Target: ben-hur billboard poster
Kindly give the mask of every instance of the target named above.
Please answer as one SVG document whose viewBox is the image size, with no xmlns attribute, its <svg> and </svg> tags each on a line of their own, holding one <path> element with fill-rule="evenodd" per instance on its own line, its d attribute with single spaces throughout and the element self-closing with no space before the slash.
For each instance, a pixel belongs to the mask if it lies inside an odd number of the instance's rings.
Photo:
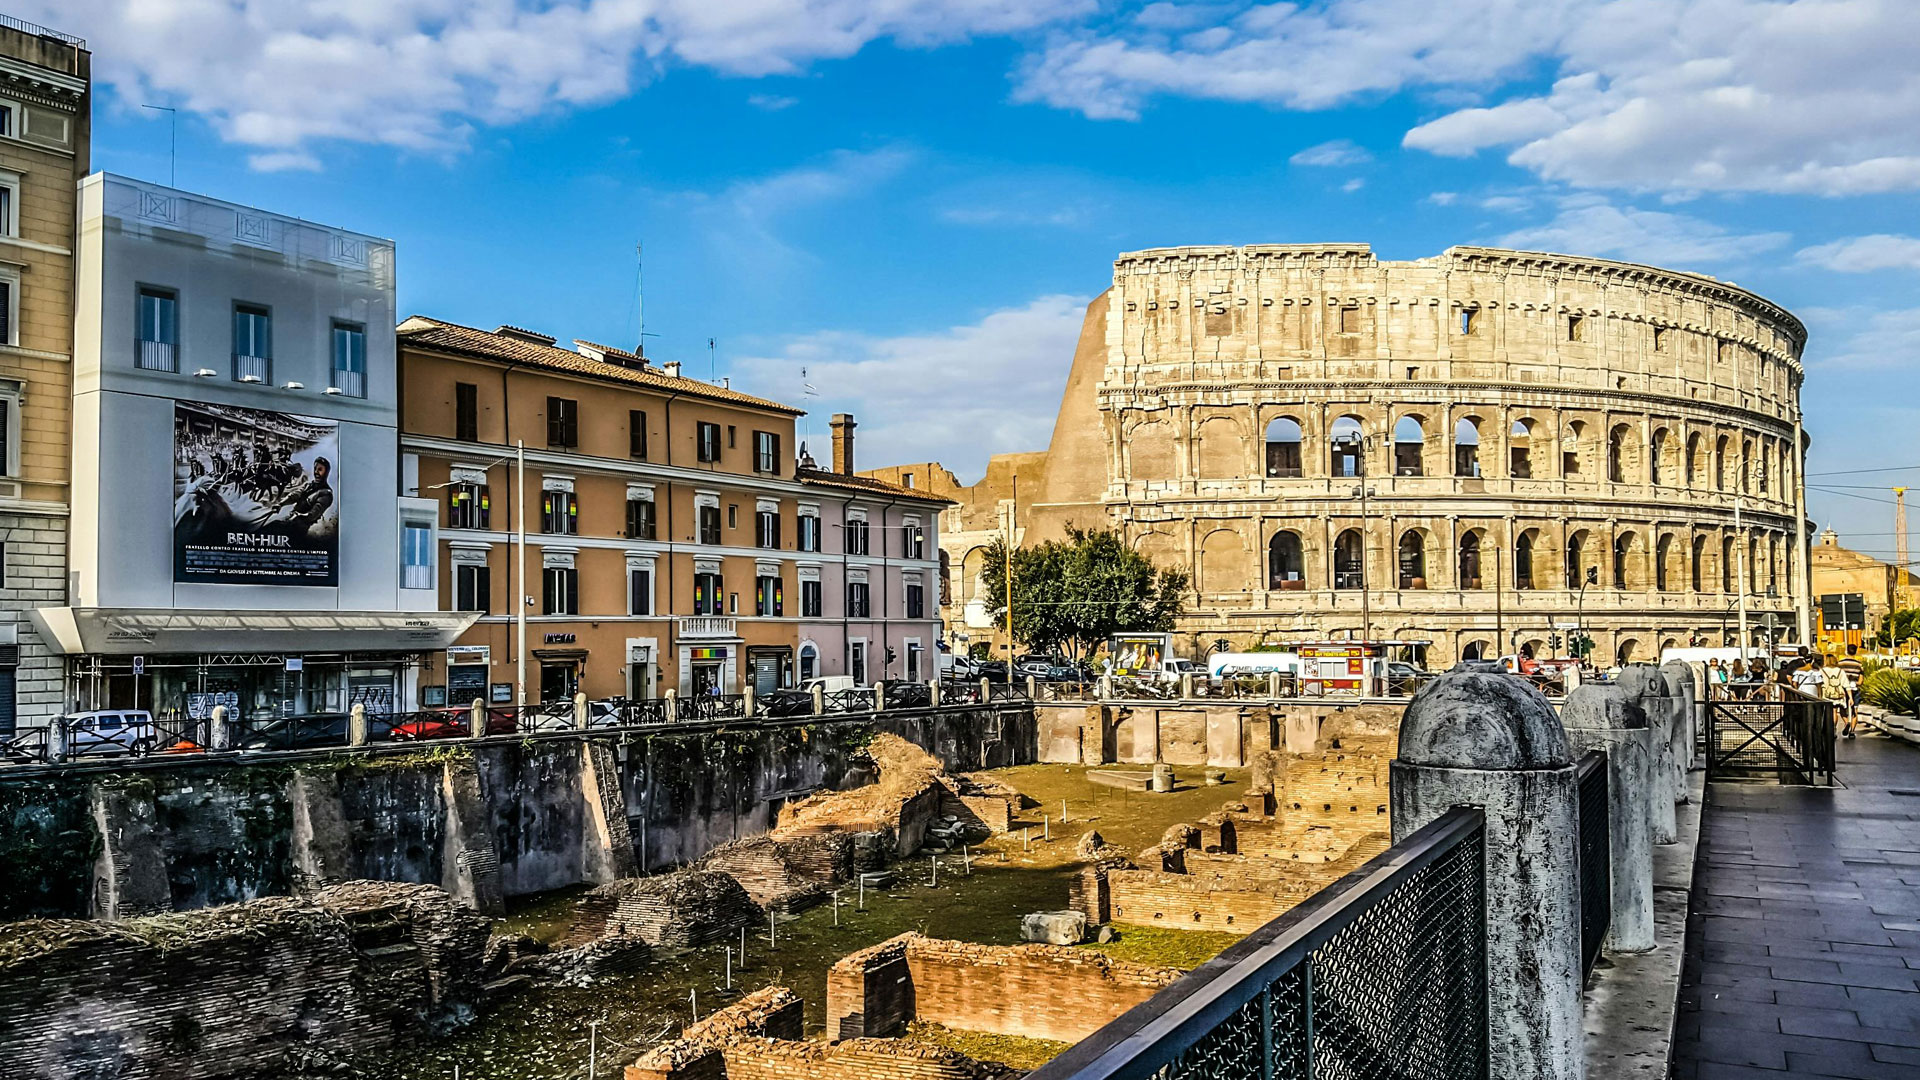
<svg viewBox="0 0 1920 1080">
<path fill-rule="evenodd" d="M 174 441 L 174 582 L 337 586 L 339 546 L 338 423 L 331 420 L 216 404 L 176 401 Z"/>
</svg>

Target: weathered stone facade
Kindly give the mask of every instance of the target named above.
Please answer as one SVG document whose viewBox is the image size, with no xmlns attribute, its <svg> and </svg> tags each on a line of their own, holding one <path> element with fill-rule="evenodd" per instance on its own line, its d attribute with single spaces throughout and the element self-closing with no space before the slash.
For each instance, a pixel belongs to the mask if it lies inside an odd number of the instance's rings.
<svg viewBox="0 0 1920 1080">
<path fill-rule="evenodd" d="M 1223 637 L 1238 649 L 1347 634 L 1432 641 L 1431 664 L 1519 650 L 1548 655 L 1550 631 L 1584 625 L 1601 661 L 1654 657 L 1663 646 L 1723 640 L 1743 559 L 1750 610 L 1792 628 L 1807 565 L 1795 552 L 1804 327 L 1792 314 L 1745 290 L 1707 277 L 1611 261 L 1473 247 L 1407 262 L 1378 260 L 1364 244 L 1159 248 L 1120 256 L 1111 288 L 1091 303 L 1048 452 L 1019 457 L 1019 539 L 1055 538 L 1069 524 L 1113 526 L 1161 564 L 1191 571 L 1195 593 L 1180 630 L 1195 656 Z M 950 629 L 999 606 L 979 593 L 984 550 L 1014 500 L 999 457 L 980 486 L 944 491 L 943 471 L 919 465 L 936 491 L 961 499 L 941 530 L 953 576 Z"/>
</svg>

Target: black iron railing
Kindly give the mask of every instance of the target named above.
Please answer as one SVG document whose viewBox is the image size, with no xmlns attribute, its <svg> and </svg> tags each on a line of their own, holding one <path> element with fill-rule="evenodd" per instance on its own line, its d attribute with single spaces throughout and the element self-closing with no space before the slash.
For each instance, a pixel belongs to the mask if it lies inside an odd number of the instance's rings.
<svg viewBox="0 0 1920 1080">
<path fill-rule="evenodd" d="M 1705 758 L 1708 781 L 1771 779 L 1780 784 L 1827 786 L 1834 784 L 1835 724 L 1833 703 L 1784 686 L 1771 686 L 1759 691 L 1744 686 L 1710 685 L 1705 710 Z"/>
<path fill-rule="evenodd" d="M 1187 1080 L 1308 1080 L 1316 1077 L 1361 1080 L 1484 1080 L 1488 1076 L 1485 963 L 1484 826 L 1478 809 L 1456 808 L 1085 1039 L 1031 1075 L 1033 1080 Z"/>
<path fill-rule="evenodd" d="M 1582 976 L 1591 971 L 1599 956 L 1611 922 L 1611 853 L 1607 754 L 1600 750 L 1592 750 L 1577 762 L 1578 803 L 1577 850 L 1581 925 Z"/>
</svg>

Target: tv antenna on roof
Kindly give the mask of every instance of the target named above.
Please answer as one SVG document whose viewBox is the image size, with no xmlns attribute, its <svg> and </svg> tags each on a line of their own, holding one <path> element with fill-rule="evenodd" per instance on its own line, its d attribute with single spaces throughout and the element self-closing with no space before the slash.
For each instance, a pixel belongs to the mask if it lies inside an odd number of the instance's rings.
<svg viewBox="0 0 1920 1080">
<path fill-rule="evenodd" d="M 169 177 L 169 187 L 176 187 L 175 170 L 177 158 L 177 110 L 173 107 L 143 104 L 142 108 L 169 113 L 170 120 Z"/>
</svg>

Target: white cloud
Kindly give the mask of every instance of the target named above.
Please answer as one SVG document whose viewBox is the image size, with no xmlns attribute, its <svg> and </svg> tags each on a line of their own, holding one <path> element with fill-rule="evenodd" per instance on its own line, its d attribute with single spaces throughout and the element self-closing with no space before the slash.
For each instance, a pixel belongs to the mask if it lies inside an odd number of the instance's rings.
<svg viewBox="0 0 1920 1080">
<path fill-rule="evenodd" d="M 1078 207 L 1063 207 L 1044 209 L 1025 206 L 956 206 L 940 210 L 938 216 L 943 221 L 958 225 L 992 227 L 1031 226 L 1072 227 L 1084 224 L 1088 216 Z"/>
<path fill-rule="evenodd" d="M 1341 191 L 1347 193 L 1353 193 L 1362 189 L 1365 183 L 1364 179 L 1356 177 L 1346 181 L 1341 186 Z"/>
<path fill-rule="evenodd" d="M 1426 201 L 1437 206 L 1449 206 L 1455 203 L 1459 197 L 1458 193 L 1449 191 L 1437 191 L 1426 195 Z"/>
<path fill-rule="evenodd" d="M 1022 306 L 994 311 L 976 322 L 919 334 L 879 337 L 848 331 L 827 331 L 803 336 L 766 355 L 735 362 L 736 382 L 782 400 L 800 401 L 801 367 L 823 396 L 809 407 L 815 415 L 851 410 L 861 422 L 857 464 L 866 467 L 936 460 L 967 478 L 980 476 L 991 453 L 1045 449 L 1077 342 L 1087 298 L 1049 294 Z M 823 426 L 815 420 L 815 441 L 825 441 Z M 817 459 L 823 457 L 824 446 L 811 447 Z"/>
<path fill-rule="evenodd" d="M 1839 272 L 1860 273 L 1888 269 L 1920 269 L 1920 238 L 1889 234 L 1875 234 L 1843 239 L 1804 248 L 1795 257 L 1801 262 Z"/>
<path fill-rule="evenodd" d="M 750 106 L 767 111 L 779 111 L 789 108 L 798 103 L 798 99 L 792 96 L 756 93 L 749 96 L 747 100 Z"/>
<path fill-rule="evenodd" d="M 710 241 L 733 250 L 737 257 L 762 262 L 776 256 L 791 259 L 801 255 L 779 236 L 779 225 L 791 215 L 867 193 L 891 181 L 917 159 L 914 151 L 901 147 L 884 147 L 868 151 L 838 150 L 814 162 L 730 184 L 716 194 L 683 193 L 678 197 L 703 218 Z"/>
<path fill-rule="evenodd" d="M 1306 148 L 1293 154 L 1289 159 L 1290 164 L 1297 166 L 1335 167 L 1363 164 L 1373 160 L 1371 153 L 1349 139 L 1337 139 Z"/>
<path fill-rule="evenodd" d="M 327 140 L 378 144 L 434 154 L 464 148 L 475 126 L 513 122 L 548 111 L 616 100 L 646 80 L 673 66 L 697 66 L 741 76 L 798 73 L 813 61 L 845 57 L 882 38 L 917 47 L 1027 30 L 1090 9 L 1091 0 L 18 0 L 10 13 L 87 37 L 94 51 L 95 77 L 116 87 L 125 100 L 170 102 L 205 116 L 224 138 L 260 152 L 255 164 L 268 168 L 306 165 L 312 143 Z"/>
<path fill-rule="evenodd" d="M 1736 262 L 1784 245 L 1791 238 L 1784 232 L 1740 234 L 1687 215 L 1616 206 L 1606 202 L 1577 197 L 1563 201 L 1562 209 L 1550 222 L 1508 233 L 1498 241 L 1501 246 L 1573 254 L 1609 257 L 1672 268 L 1700 268 Z"/>
<path fill-rule="evenodd" d="M 1920 356 L 1920 308 L 1881 310 L 1854 308 L 1810 308 L 1801 313 L 1810 328 L 1805 358 L 1810 368 L 1867 371 L 1895 368 L 1904 373 L 1912 371 L 1915 356 Z M 1896 393 L 1895 403 L 1905 397 Z"/>
</svg>

